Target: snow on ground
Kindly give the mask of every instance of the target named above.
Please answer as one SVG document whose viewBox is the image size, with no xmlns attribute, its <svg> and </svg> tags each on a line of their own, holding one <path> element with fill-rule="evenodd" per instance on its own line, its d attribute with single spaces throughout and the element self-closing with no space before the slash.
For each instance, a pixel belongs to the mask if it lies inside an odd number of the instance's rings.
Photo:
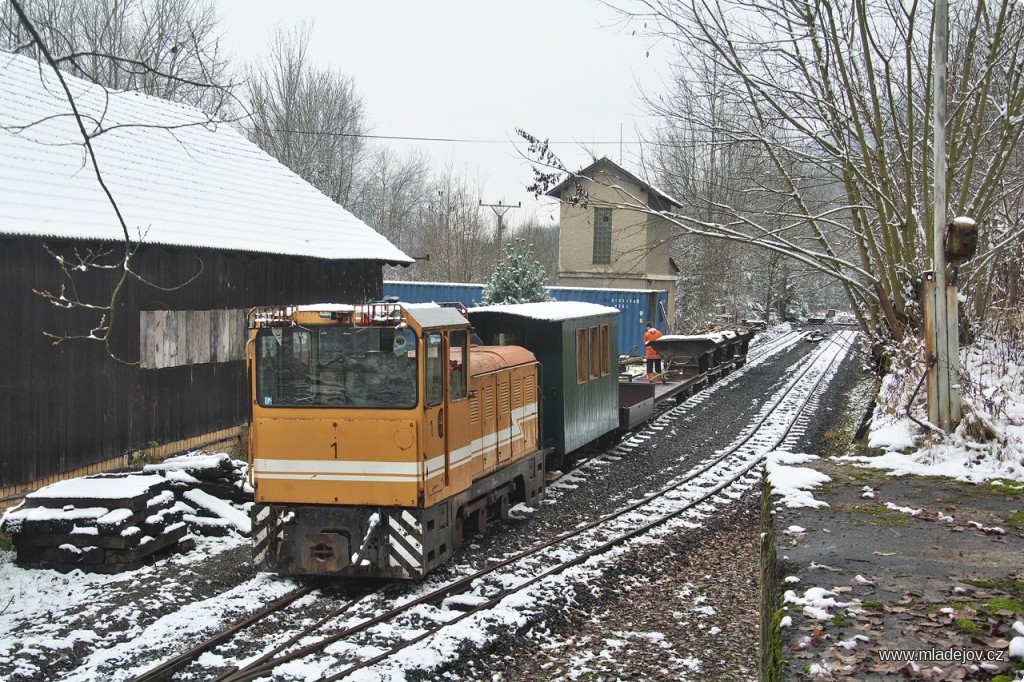
<svg viewBox="0 0 1024 682">
<path fill-rule="evenodd" d="M 96 669 L 120 665 L 123 675 L 138 675 L 144 669 L 131 669 L 132 653 L 142 647 L 171 653 L 203 633 L 295 587 L 291 581 L 259 576 L 221 594 L 199 600 L 177 599 L 182 605 L 160 618 L 116 632 L 108 626 L 113 593 L 155 579 L 163 564 L 113 576 L 107 576 L 20 569 L 13 564 L 9 554 L 0 559 L 0 584 L 14 587 L 12 607 L 0 614 L 0 657 L 16 658 L 31 647 L 53 651 L 70 648 L 76 642 L 89 642 L 91 653 L 70 679 L 86 681 L 97 679 Z M 683 529 L 694 528 L 737 496 L 757 485 L 760 477 L 756 469 L 742 480 L 739 494 L 723 496 L 713 504 L 703 504 L 629 544 L 614 549 L 502 600 L 496 607 L 463 617 L 455 610 L 421 609 L 420 618 L 452 618 L 457 624 L 409 648 L 358 679 L 406 679 L 405 673 L 456 659 L 463 651 L 467 642 L 478 644 L 494 637 L 496 631 L 516 630 L 530 614 L 552 603 L 572 603 L 574 592 L 588 589 L 592 576 L 614 563 L 617 557 L 646 543 L 655 543 Z M 650 430 L 618 445 L 619 455 L 650 439 L 652 431 L 671 429 L 684 413 L 743 374 L 742 370 L 724 378 L 713 387 L 655 420 Z M 166 559 L 184 570 L 200 560 L 248 541 L 232 535 L 225 538 L 200 539 L 195 552 Z M 315 663 L 306 662 L 288 673 L 299 679 L 319 678 L 353 644 L 340 642 L 326 648 Z M 725 474 L 719 470 L 697 476 L 675 501 L 666 499 L 652 505 L 645 514 L 656 515 L 702 491 L 714 487 Z M 56 623 L 46 624 L 74 611 L 77 622 L 96 624 L 94 630 L 76 630 L 59 641 L 47 641 L 47 633 L 67 632 Z M 689 600 L 696 627 L 705 626 L 712 637 L 717 627 L 706 621 L 715 615 L 715 605 L 698 601 L 700 594 Z M 799 410 L 794 403 L 775 417 L 778 424 L 765 429 L 763 438 L 771 440 L 785 432 Z M 849 345 L 837 343 L 834 355 L 819 361 L 819 372 L 829 375 L 837 368 Z M 176 589 L 171 583 L 155 584 L 157 607 L 176 603 L 173 597 L 162 598 L 159 593 Z M 586 481 L 586 468 L 560 480 L 563 490 Z M 501 577 L 509 584 L 519 585 L 526 580 L 526 574 L 511 570 Z M 796 463 L 803 457 L 779 452 L 777 459 L 780 466 Z M 621 646 L 618 639 L 610 639 L 600 651 L 612 653 Z M 752 442 L 749 457 L 759 458 L 765 449 Z M 632 635 L 657 639 L 662 633 L 651 631 Z M 132 622 L 131 613 L 113 619 L 119 623 Z M 31 629 L 34 639 L 28 643 L 22 633 Z M 766 358 L 751 359 L 748 367 L 756 366 Z M 148 608 L 135 601 L 124 608 Z M 775 353 L 792 346 L 786 342 Z M 784 442 L 772 447 L 784 448 L 790 445 Z M 361 654 L 373 655 L 366 647 Z"/>
<path fill-rule="evenodd" d="M 14 564 L 14 552 L 0 552 L 0 583 L 4 588 L 4 608 L 0 614 L 0 658 L 24 661 L 18 670 L 28 678 L 36 677 L 39 673 L 28 660 L 28 653 L 50 652 L 55 656 L 74 647 L 76 642 L 92 642 L 102 648 L 102 642 L 112 634 L 118 639 L 125 637 L 123 632 L 107 632 L 109 628 L 126 619 L 132 620 L 132 610 L 138 608 L 137 604 L 118 605 L 118 594 L 141 584 L 152 584 L 155 594 L 149 606 L 155 608 L 164 598 L 156 582 L 166 561 L 173 564 L 180 574 L 212 556 L 250 541 L 234 535 L 218 538 L 196 538 L 196 548 L 187 554 L 175 555 L 152 566 L 119 574 L 109 575 L 86 573 L 77 570 L 64 574 L 51 570 L 22 568 Z M 91 630 L 78 629 L 65 636 L 66 623 L 73 619 L 78 622 L 95 624 Z M 191 614 L 199 623 L 208 622 L 214 610 L 206 610 Z M 88 667 L 81 667 L 79 679 L 95 679 L 87 677 Z M 166 645 L 175 641 L 169 638 Z"/>
<path fill-rule="evenodd" d="M 245 609 L 251 600 L 272 599 L 277 592 L 294 588 L 289 581 L 243 585 L 239 594 L 225 593 L 178 610 L 177 605 L 192 598 L 191 589 L 181 585 L 180 576 L 197 571 L 199 563 L 249 542 L 249 517 L 237 507 L 196 488 L 182 491 L 187 500 L 217 516 L 215 520 L 204 516 L 201 521 L 219 520 L 238 532 L 215 538 L 196 536 L 193 551 L 164 558 L 154 565 L 111 575 L 84 572 L 77 569 L 65 574 L 52 570 L 17 567 L 14 552 L 0 552 L 0 659 L 17 661 L 16 675 L 26 678 L 39 678 L 41 672 L 33 661 L 75 654 L 76 644 L 85 644 L 93 653 L 69 679 L 91 680 L 102 678 L 95 673 L 97 664 L 118 658 L 128 660 L 137 654 L 138 647 L 178 649 L 197 632 L 211 630 L 235 612 Z M 134 512 L 118 505 L 149 494 L 148 507 L 174 501 L 173 492 L 161 489 L 171 480 L 190 485 L 200 482 L 184 473 L 223 469 L 228 455 L 192 454 L 171 461 L 167 477 L 152 473 L 124 476 L 102 476 L 66 480 L 29 494 L 29 503 L 54 505 L 38 507 L 19 506 L 6 511 L 2 523 L 7 532 L 17 532 L 23 523 L 35 520 L 74 522 L 75 532 L 97 531 L 95 524 L 107 520 L 112 524 Z M 174 612 L 144 627 L 141 612 L 157 613 L 171 607 Z M 86 521 L 95 525 L 80 528 Z"/>
<path fill-rule="evenodd" d="M 802 464 L 819 459 L 815 455 L 791 453 L 783 450 L 777 450 L 767 455 L 765 465 L 767 480 L 773 495 L 781 497 L 781 504 L 789 508 L 806 507 L 828 507 L 826 502 L 815 499 L 811 491 L 822 484 L 832 481 L 830 477 L 811 468 L 791 466 L 797 464 Z"/>
<path fill-rule="evenodd" d="M 962 385 L 964 419 L 953 433 L 943 439 L 940 434 L 929 436 L 922 427 L 907 415 L 907 405 L 920 375 L 896 370 L 883 380 L 869 435 L 869 446 L 884 451 L 878 456 L 844 458 L 860 464 L 891 471 L 893 475 L 916 475 L 945 476 L 968 482 L 978 482 L 1002 479 L 1024 481 L 1024 357 L 1005 343 L 985 337 L 974 345 L 961 349 Z M 926 422 L 926 408 L 919 395 L 925 392 L 922 388 L 911 410 L 918 422 Z"/>
</svg>

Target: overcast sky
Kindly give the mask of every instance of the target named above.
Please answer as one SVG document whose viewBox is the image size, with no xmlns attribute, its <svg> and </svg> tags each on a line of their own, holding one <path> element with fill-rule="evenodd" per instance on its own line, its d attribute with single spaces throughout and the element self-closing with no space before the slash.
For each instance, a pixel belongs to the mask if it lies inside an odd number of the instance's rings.
<svg viewBox="0 0 1024 682">
<path fill-rule="evenodd" d="M 288 28 L 302 21 L 313 21 L 310 54 L 320 65 L 333 67 L 351 76 L 365 101 L 374 134 L 493 141 L 470 143 L 383 142 L 400 151 L 416 145 L 428 152 L 435 169 L 450 163 L 459 171 L 484 183 L 484 202 L 523 203 L 524 210 L 512 211 L 507 218 L 518 224 L 539 205 L 524 189 L 531 181 L 530 168 L 512 146 L 517 126 L 539 137 L 566 143 L 552 146 L 571 168 L 586 166 L 591 158 L 581 145 L 592 145 L 597 154 L 618 160 L 620 134 L 625 140 L 623 162 L 630 170 L 638 152 L 636 127 L 650 128 L 638 95 L 641 88 L 656 91 L 667 77 L 669 50 L 631 32 L 610 8 L 591 0 L 379 0 L 216 0 L 229 50 L 237 62 L 264 55 L 269 35 L 278 23 Z M 551 210 L 538 212 L 546 219 Z"/>
</svg>

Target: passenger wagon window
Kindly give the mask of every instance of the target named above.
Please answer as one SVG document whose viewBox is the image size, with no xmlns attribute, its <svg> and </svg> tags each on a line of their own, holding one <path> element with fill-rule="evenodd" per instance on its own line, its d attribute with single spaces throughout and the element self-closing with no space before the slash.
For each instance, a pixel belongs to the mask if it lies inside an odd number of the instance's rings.
<svg viewBox="0 0 1024 682">
<path fill-rule="evenodd" d="M 585 383 L 588 379 L 587 333 L 587 329 L 583 328 L 576 331 L 576 353 L 577 375 L 577 383 Z"/>
<path fill-rule="evenodd" d="M 608 375 L 611 369 L 610 362 L 609 325 L 601 325 L 601 372 L 602 376 Z"/>
</svg>

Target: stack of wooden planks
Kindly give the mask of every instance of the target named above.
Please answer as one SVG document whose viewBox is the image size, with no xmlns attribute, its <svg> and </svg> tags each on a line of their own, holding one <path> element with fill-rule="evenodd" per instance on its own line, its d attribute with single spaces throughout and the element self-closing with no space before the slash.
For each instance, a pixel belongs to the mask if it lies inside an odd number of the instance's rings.
<svg viewBox="0 0 1024 682">
<path fill-rule="evenodd" d="M 183 518 L 185 509 L 179 505 L 163 478 L 152 475 L 100 476 L 63 481 L 29 494 L 23 504 L 5 514 L 1 529 L 12 535 L 19 565 L 30 567 L 49 568 L 64 572 L 78 568 L 89 572 L 114 573 L 137 568 L 159 556 L 190 549 L 193 543 Z"/>
<path fill-rule="evenodd" d="M 157 474 L 165 478 L 175 494 L 188 508 L 183 518 L 192 533 L 207 536 L 222 536 L 234 532 L 248 536 L 251 526 L 247 512 L 237 509 L 235 505 L 244 505 L 253 501 L 253 490 L 247 481 L 247 463 L 231 459 L 225 453 L 211 454 L 195 452 L 178 457 L 170 458 L 161 463 L 146 466 L 143 472 Z"/>
<path fill-rule="evenodd" d="M 21 505 L 5 513 L 0 528 L 12 536 L 19 566 L 49 568 L 64 572 L 79 569 L 89 572 L 110 573 L 132 570 L 169 554 L 187 551 L 194 546 L 194 535 L 215 536 L 236 533 L 247 537 L 251 529 L 246 507 L 252 501 L 252 491 L 246 479 L 246 463 L 233 461 L 225 454 L 192 453 L 146 467 L 142 474 L 105 474 L 59 482 L 29 494 Z"/>
</svg>

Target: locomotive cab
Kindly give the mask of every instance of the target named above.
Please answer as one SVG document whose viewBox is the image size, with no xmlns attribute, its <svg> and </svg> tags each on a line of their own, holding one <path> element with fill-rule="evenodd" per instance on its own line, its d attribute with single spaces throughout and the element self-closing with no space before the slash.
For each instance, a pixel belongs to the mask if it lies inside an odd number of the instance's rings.
<svg viewBox="0 0 1024 682">
<path fill-rule="evenodd" d="M 471 515 L 487 514 L 492 504 L 535 503 L 543 493 L 543 457 L 537 466 L 536 359 L 525 349 L 502 349 L 497 361 L 482 349 L 470 346 L 470 330 L 464 309 L 431 305 L 405 306 L 391 302 L 360 306 L 317 306 L 254 310 L 250 316 L 251 339 L 248 348 L 253 413 L 250 431 L 250 458 L 255 498 L 253 517 L 254 561 L 261 570 L 289 573 L 418 578 L 450 556 L 461 540 L 463 526 Z M 518 408 L 514 406 L 513 388 L 518 388 Z"/>
</svg>

